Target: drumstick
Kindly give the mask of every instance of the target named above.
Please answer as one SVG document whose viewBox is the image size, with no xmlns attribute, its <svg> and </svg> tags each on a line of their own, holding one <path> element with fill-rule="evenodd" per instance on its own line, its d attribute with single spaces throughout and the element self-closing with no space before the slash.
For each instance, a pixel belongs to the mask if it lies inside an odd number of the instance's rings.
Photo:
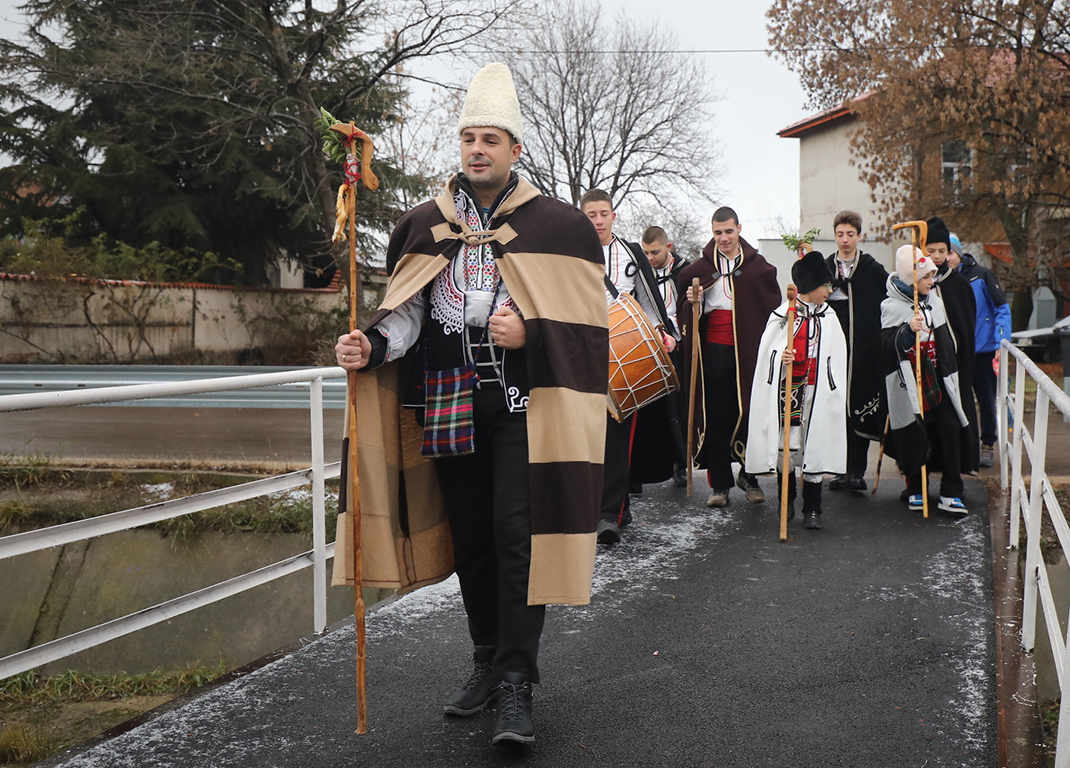
<svg viewBox="0 0 1070 768">
<path fill-rule="evenodd" d="M 700 345 L 698 337 L 701 312 L 701 303 L 700 299 L 701 283 L 697 277 L 692 280 L 693 298 L 692 304 L 691 343 L 691 361 L 689 395 L 687 457 L 687 497 L 691 498 L 693 489 L 693 466 L 695 391 L 696 387 L 697 369 L 700 363 Z"/>
<path fill-rule="evenodd" d="M 780 541 L 786 541 L 787 537 L 790 452 L 791 384 L 791 364 L 786 364 L 785 369 L 783 427 L 783 453 L 781 487 L 780 531 L 779 535 Z M 787 314 L 787 338 L 786 351 L 793 350 L 795 313 L 796 307 L 796 287 L 790 283 L 786 290 L 788 303 Z"/>
</svg>

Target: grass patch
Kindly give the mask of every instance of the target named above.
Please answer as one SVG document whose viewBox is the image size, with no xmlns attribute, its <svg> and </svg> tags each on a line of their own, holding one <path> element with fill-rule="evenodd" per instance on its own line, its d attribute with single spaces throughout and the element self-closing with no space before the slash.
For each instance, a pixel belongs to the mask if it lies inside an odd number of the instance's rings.
<svg viewBox="0 0 1070 768">
<path fill-rule="evenodd" d="M 218 678 L 226 672 L 225 663 L 221 661 L 215 667 L 198 664 L 186 669 L 172 672 L 155 671 L 136 675 L 94 675 L 75 671 L 53 676 L 45 676 L 35 671 L 29 671 L 0 682 L 0 703 L 23 705 L 35 705 L 47 703 L 81 701 L 103 701 L 138 696 L 181 695 Z"/>
<path fill-rule="evenodd" d="M 94 675 L 72 671 L 57 676 L 47 676 L 31 671 L 0 682 L 0 766 L 24 766 L 34 764 L 68 747 L 104 732 L 140 714 L 218 678 L 226 672 L 223 661 L 211 667 L 200 664 L 182 670 L 134 675 Z"/>
<path fill-rule="evenodd" d="M 61 750 L 64 746 L 62 740 L 55 738 L 40 726 L 21 723 L 12 723 L 4 726 L 0 731 L 0 764 L 27 765 L 38 762 Z"/>
</svg>

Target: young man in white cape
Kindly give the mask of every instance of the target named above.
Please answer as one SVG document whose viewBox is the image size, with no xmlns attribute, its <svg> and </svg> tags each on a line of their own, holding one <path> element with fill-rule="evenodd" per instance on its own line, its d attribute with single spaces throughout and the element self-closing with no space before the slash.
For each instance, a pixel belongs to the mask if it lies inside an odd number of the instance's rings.
<svg viewBox="0 0 1070 768">
<path fill-rule="evenodd" d="M 846 471 L 847 354 L 846 341 L 837 316 L 826 301 L 831 292 L 833 277 L 820 253 L 814 250 L 792 264 L 792 279 L 798 292 L 790 346 L 788 340 L 787 317 L 789 304 L 787 300 L 770 315 L 760 343 L 752 389 L 745 471 L 750 474 L 781 473 L 783 466 L 783 426 L 785 377 L 790 375 L 792 403 L 789 444 L 789 520 L 794 518 L 795 472 L 800 468 L 803 478 L 803 505 L 804 527 L 813 530 L 822 528 L 821 488 L 824 474 L 840 475 Z"/>
</svg>

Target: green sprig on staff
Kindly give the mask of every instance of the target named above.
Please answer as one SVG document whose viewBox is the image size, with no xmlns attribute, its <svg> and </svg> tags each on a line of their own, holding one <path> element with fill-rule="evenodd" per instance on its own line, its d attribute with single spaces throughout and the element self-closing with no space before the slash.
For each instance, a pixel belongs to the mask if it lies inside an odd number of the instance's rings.
<svg viewBox="0 0 1070 768">
<path fill-rule="evenodd" d="M 324 152 L 331 161 L 344 164 L 346 157 L 349 152 L 344 135 L 332 129 L 332 126 L 341 122 L 322 106 L 319 109 L 320 115 L 316 122 L 316 126 L 319 130 L 323 141 L 322 148 Z"/>
<path fill-rule="evenodd" d="M 786 234 L 781 234 L 781 238 L 786 247 L 797 254 L 804 244 L 812 244 L 814 240 L 820 233 L 820 228 L 812 228 L 802 235 Z"/>
</svg>

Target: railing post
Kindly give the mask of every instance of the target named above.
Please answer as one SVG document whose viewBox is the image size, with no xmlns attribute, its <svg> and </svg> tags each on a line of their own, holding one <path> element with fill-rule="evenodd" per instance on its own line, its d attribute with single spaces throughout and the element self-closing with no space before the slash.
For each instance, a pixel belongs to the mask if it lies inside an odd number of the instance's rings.
<svg viewBox="0 0 1070 768">
<path fill-rule="evenodd" d="M 1016 360 L 1016 369 L 1013 418 L 1014 420 L 1011 463 L 1012 467 L 1010 521 L 1009 542 L 1012 548 L 1017 549 L 1020 536 L 1022 478 L 1022 462 L 1024 423 L 1023 419 L 1024 405 L 1025 377 L 1026 373 L 1025 366 Z"/>
<path fill-rule="evenodd" d="M 326 610 L 327 588 L 326 572 L 325 495 L 322 376 L 311 380 L 310 393 L 313 523 L 313 550 L 314 630 L 316 634 L 321 634 L 326 628 Z"/>
<path fill-rule="evenodd" d="M 1029 490 L 1029 507 L 1026 523 L 1027 534 L 1026 549 L 1025 581 L 1023 601 L 1023 647 L 1028 652 L 1032 652 L 1035 646 L 1037 607 L 1038 569 L 1044 567 L 1040 550 L 1040 536 L 1043 513 L 1043 489 L 1045 469 L 1049 402 L 1048 396 L 1038 384 L 1033 435 L 1033 448 L 1031 468 L 1031 486 Z"/>
<path fill-rule="evenodd" d="M 998 349 L 998 356 L 999 366 L 997 396 L 997 428 L 1000 470 L 1000 486 L 1002 491 L 1006 491 L 1008 487 L 1008 467 L 1007 463 L 1008 453 L 1007 417 L 1008 401 L 1008 366 L 1009 358 L 1007 348 L 1002 342 Z"/>
</svg>

